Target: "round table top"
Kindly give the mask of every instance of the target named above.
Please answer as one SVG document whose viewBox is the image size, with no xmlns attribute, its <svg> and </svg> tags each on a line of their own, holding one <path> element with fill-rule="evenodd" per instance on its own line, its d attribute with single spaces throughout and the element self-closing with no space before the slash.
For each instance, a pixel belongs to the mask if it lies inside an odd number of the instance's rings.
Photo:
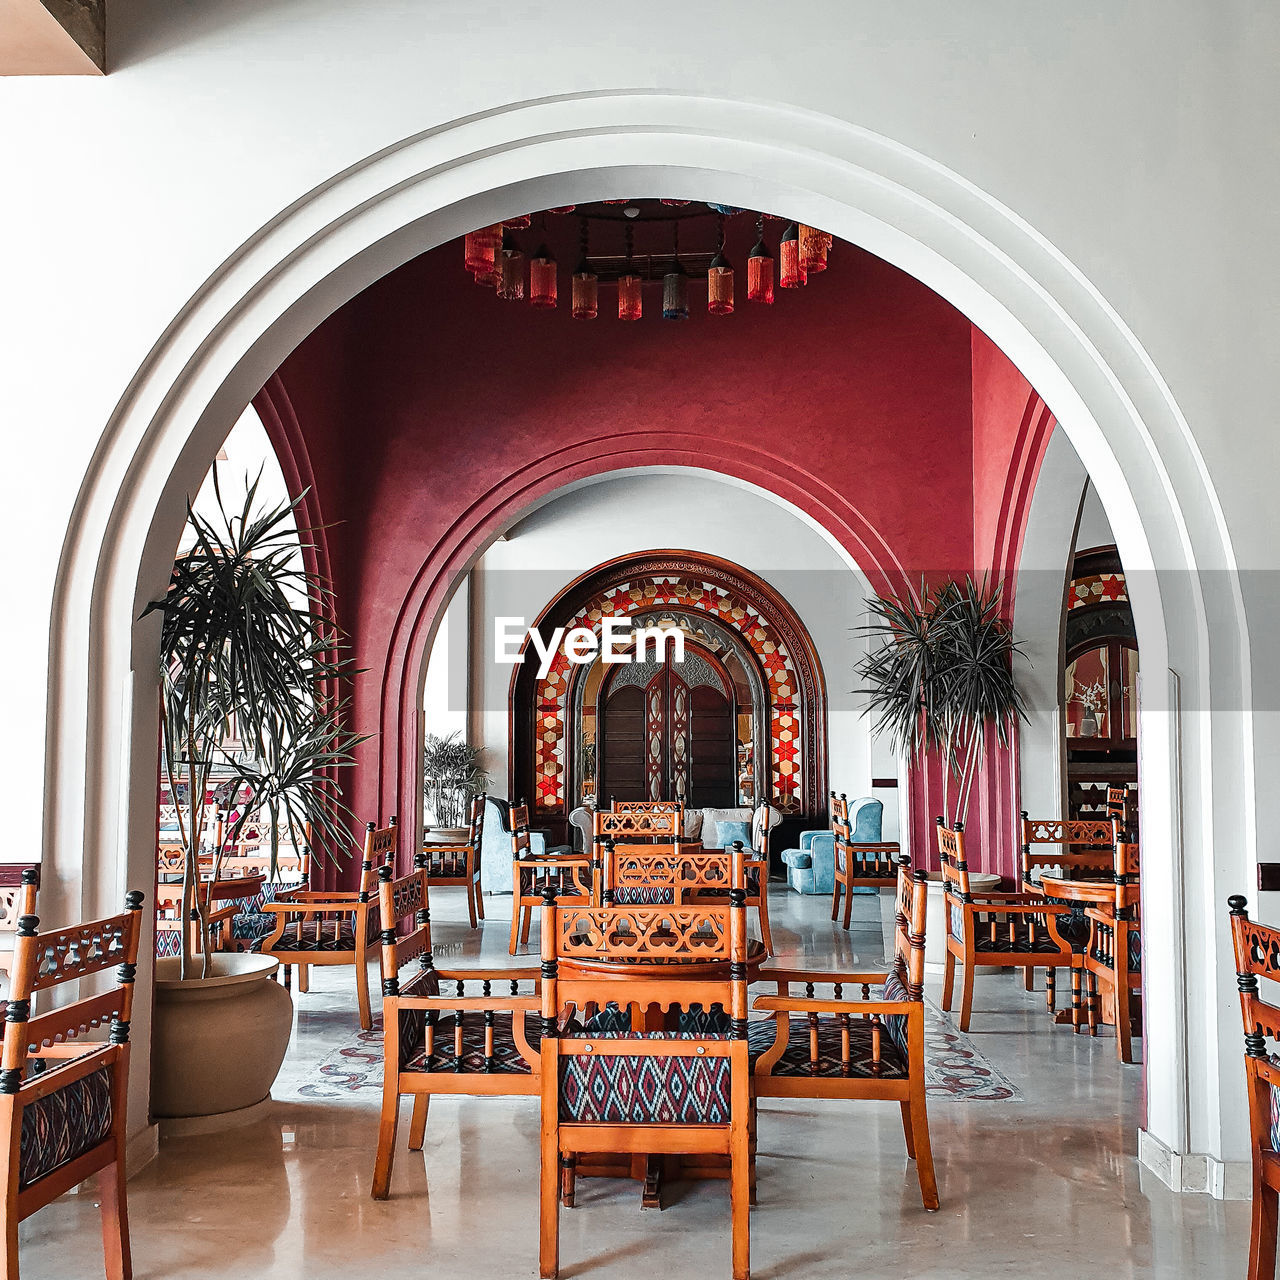
<svg viewBox="0 0 1280 1280">
<path fill-rule="evenodd" d="M 1086 902 L 1111 902 L 1115 900 L 1116 886 L 1114 878 L 1100 879 L 1095 878 L 1083 879 L 1072 879 L 1044 874 L 1035 889 L 1045 896 L 1069 901 Z"/>
<path fill-rule="evenodd" d="M 622 980 L 639 977 L 697 981 L 713 980 L 728 977 L 729 962 L 722 959 L 701 959 L 689 956 L 662 960 L 654 958 L 640 959 L 618 956 L 560 958 L 559 965 L 561 976 L 568 977 L 579 975 L 605 976 Z M 748 939 L 746 962 L 749 980 L 753 980 L 768 955 L 763 943 L 756 939 Z"/>
</svg>

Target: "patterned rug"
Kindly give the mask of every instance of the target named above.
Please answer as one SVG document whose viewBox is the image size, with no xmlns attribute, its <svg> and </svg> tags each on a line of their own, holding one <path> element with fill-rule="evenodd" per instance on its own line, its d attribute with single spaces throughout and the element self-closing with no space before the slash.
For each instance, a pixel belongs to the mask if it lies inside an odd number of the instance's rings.
<svg viewBox="0 0 1280 1280">
<path fill-rule="evenodd" d="M 1023 1093 L 977 1051 L 969 1037 L 960 1032 L 950 1016 L 926 999 L 926 1017 L 927 1091 L 930 1101 L 979 1102 L 1023 1102 Z M 375 1017 L 373 1030 L 356 1033 L 348 1043 L 333 1050 L 293 1089 L 280 1085 L 273 1091 L 276 1098 L 293 1097 L 307 1100 L 346 1098 L 364 1091 L 380 1091 L 383 1083 L 381 1018 Z"/>
</svg>

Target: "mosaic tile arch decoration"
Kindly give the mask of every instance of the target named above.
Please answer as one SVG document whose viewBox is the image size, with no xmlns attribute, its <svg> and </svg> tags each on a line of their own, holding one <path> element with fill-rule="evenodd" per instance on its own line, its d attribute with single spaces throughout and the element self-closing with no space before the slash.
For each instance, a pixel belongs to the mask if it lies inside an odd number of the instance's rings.
<svg viewBox="0 0 1280 1280">
<path fill-rule="evenodd" d="M 764 672 L 769 704 L 770 801 L 786 814 L 807 815 L 824 812 L 826 793 L 825 690 L 815 651 L 806 631 L 782 600 L 754 576 L 727 563 L 678 554 L 658 555 L 614 562 L 581 578 L 574 586 L 589 586 L 574 605 L 572 587 L 545 611 L 539 625 L 591 628 L 598 635 L 604 618 L 630 616 L 668 607 L 708 615 L 741 636 Z M 568 780 L 567 750 L 572 664 L 561 649 L 544 678 L 536 680 L 533 693 L 532 758 L 534 805 L 541 814 L 564 813 Z"/>
</svg>

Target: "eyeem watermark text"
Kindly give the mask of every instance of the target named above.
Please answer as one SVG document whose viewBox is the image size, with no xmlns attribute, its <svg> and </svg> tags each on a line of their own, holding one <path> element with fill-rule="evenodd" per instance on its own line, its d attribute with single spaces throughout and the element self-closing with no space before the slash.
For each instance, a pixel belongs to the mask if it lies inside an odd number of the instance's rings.
<svg viewBox="0 0 1280 1280">
<path fill-rule="evenodd" d="M 520 663 L 526 637 L 540 659 L 538 675 L 542 679 L 549 673 L 556 654 L 562 650 L 570 662 L 577 665 L 589 664 L 599 658 L 606 665 L 616 665 L 643 662 L 650 652 L 654 661 L 684 662 L 684 631 L 674 627 L 632 627 L 631 619 L 624 617 L 606 617 L 601 620 L 599 637 L 591 628 L 583 626 L 570 629 L 556 627 L 545 637 L 537 627 L 529 627 L 523 618 L 498 616 L 494 620 L 494 643 L 496 662 L 512 665 Z"/>
</svg>

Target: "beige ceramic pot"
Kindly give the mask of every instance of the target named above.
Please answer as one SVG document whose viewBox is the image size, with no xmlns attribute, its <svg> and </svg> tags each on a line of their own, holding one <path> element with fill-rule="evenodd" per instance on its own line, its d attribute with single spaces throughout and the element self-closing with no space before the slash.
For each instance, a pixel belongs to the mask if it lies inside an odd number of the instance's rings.
<svg viewBox="0 0 1280 1280">
<path fill-rule="evenodd" d="M 209 1116 L 248 1108 L 266 1099 L 283 1060 L 292 1028 L 293 1002 L 288 992 L 272 979 L 279 965 L 276 958 L 251 954 L 219 953 L 214 957 L 212 977 L 179 980 L 180 959 L 157 959 L 152 1064 L 152 1114 L 158 1118 Z"/>
</svg>

